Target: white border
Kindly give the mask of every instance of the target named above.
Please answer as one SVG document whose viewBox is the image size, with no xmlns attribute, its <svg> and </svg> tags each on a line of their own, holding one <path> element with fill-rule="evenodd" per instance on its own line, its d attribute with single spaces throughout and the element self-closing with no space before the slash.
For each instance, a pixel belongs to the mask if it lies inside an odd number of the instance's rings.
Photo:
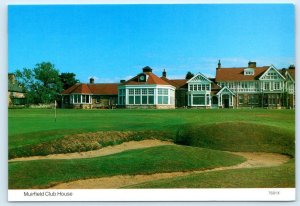
<svg viewBox="0 0 300 206">
<path fill-rule="evenodd" d="M 295 189 L 287 188 L 268 188 L 266 189 L 100 189 L 84 190 L 80 189 L 74 190 L 8 190 L 8 200 L 11 201 L 133 201 L 177 201 L 295 201 Z M 35 192 L 36 196 L 24 196 L 25 192 Z M 71 196 L 62 196 L 69 193 Z"/>
<path fill-rule="evenodd" d="M 61 199 L 52 198 L 49 201 L 100 201 L 99 196 L 105 197 L 101 201 L 179 201 L 179 196 L 184 198 L 180 201 L 218 200 L 237 201 L 290 201 L 295 198 L 295 189 L 286 189 L 275 188 L 271 189 L 186 189 L 180 190 L 176 189 L 168 190 L 106 190 L 71 190 L 75 194 L 70 198 Z M 258 3 L 292 3 L 296 4 L 296 20 L 299 20 L 299 8 L 297 0 L 211 0 L 190 0 L 186 1 L 182 0 L 145 0 L 141 1 L 133 0 L 81 0 L 2 0 L 0 3 L 0 75 L 0 94 L 6 94 L 7 90 L 7 73 L 8 69 L 7 46 L 7 5 L 45 4 L 49 5 L 54 4 L 137 4 L 146 4 L 150 3 L 155 4 L 206 3 Z M 1 163 L 1 167 L 0 171 L 1 177 L 0 205 L 5 205 L 9 204 L 5 200 L 8 194 L 9 201 L 47 201 L 47 200 L 35 197 L 31 199 L 27 196 L 24 200 L 24 190 L 7 190 L 8 185 L 7 182 L 8 177 L 7 170 L 7 155 L 2 155 L 7 153 L 7 136 L 8 132 L 7 121 L 7 95 L 0 95 L 0 109 L 3 119 L 0 126 L 1 138 L 0 151 L 3 153 L 0 157 Z M 265 195 L 271 191 L 279 191 L 280 195 L 271 196 Z M 298 60 L 300 59 L 299 51 L 296 55 L 296 67 L 299 68 Z M 296 45 L 295 52 L 300 49 L 298 37 L 296 40 Z M 300 29 L 296 26 L 296 37 L 299 36 Z M 298 126 L 298 111 L 296 108 L 296 116 L 297 120 L 296 125 Z M 300 98 L 298 91 L 297 93 L 297 102 L 300 102 Z M 264 203 L 252 203 L 249 205 L 266 204 Z M 298 149 L 295 156 L 299 157 Z M 290 202 L 290 204 L 296 205 L 296 202 Z M 298 130 L 296 130 L 296 135 L 298 138 Z M 210 195 L 208 191 L 214 191 Z M 253 199 L 249 199 L 250 192 L 252 198 Z M 297 91 L 300 89 L 296 84 Z M 299 171 L 298 163 L 297 165 L 297 171 Z M 58 192 L 63 190 L 53 190 Z M 129 195 L 133 199 L 128 199 Z M 296 178 L 298 184 L 299 183 L 298 178 Z M 299 163 L 298 158 L 295 160 Z M 298 79 L 298 71 L 296 75 Z M 77 203 L 69 203 L 73 205 Z M 120 199 L 115 198 L 120 196 Z M 279 202 L 276 204 L 282 204 Z M 14 205 L 12 202 L 10 205 Z M 298 141 L 296 141 L 298 146 Z"/>
</svg>

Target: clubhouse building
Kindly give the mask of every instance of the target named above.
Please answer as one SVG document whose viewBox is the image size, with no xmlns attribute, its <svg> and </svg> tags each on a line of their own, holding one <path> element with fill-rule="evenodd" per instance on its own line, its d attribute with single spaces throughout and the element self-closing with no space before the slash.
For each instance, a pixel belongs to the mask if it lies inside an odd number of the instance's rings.
<svg viewBox="0 0 300 206">
<path fill-rule="evenodd" d="M 238 108 L 242 107 L 285 108 L 295 108 L 295 68 L 293 65 L 286 69 L 277 69 L 273 65 L 260 67 L 256 67 L 256 62 L 249 62 L 247 67 L 222 68 L 220 60 L 216 70 L 215 78 L 209 78 L 204 75 L 199 73 L 188 79 L 168 79 L 166 71 L 164 70 L 161 77 L 155 75 L 150 67 L 144 67 L 141 72 L 134 77 L 128 80 L 122 80 L 118 83 L 103 84 L 95 83 L 92 77 L 89 84 L 81 83 L 76 84 L 61 93 L 62 97 L 62 108 L 69 108 L 144 108 L 169 109 L 185 107 L 192 108 Z"/>
</svg>

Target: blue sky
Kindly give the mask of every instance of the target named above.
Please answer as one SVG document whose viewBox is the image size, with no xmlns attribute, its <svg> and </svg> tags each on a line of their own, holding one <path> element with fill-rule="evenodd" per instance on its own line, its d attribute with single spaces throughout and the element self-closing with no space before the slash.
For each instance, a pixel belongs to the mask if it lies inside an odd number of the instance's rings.
<svg viewBox="0 0 300 206">
<path fill-rule="evenodd" d="M 96 82 L 117 82 L 121 79 L 127 79 L 139 73 L 142 67 L 147 66 L 154 68 L 153 72 L 160 75 L 163 69 L 167 70 L 168 78 L 184 78 L 187 71 L 200 72 L 209 76 L 214 76 L 217 63 L 220 58 L 223 67 L 237 67 L 246 66 L 249 60 L 256 61 L 258 66 L 273 65 L 279 69 L 295 63 L 295 56 L 294 7 L 290 5 L 276 4 L 230 5 L 213 5 L 104 5 L 28 6 L 9 6 L 8 22 L 9 72 L 26 67 L 33 68 L 35 64 L 45 61 L 51 61 L 60 72 L 74 72 L 81 82 L 87 82 L 92 75 Z"/>
</svg>

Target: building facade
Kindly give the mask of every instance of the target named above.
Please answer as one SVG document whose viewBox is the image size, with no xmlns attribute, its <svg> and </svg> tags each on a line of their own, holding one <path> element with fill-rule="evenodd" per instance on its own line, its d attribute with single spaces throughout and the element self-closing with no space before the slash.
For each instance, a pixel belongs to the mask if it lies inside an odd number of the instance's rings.
<svg viewBox="0 0 300 206">
<path fill-rule="evenodd" d="M 186 107 L 191 108 L 252 108 L 256 107 L 269 108 L 295 108 L 295 67 L 291 66 L 287 69 L 277 69 L 273 65 L 260 67 L 256 67 L 256 62 L 249 62 L 247 67 L 222 68 L 220 60 L 216 70 L 215 78 L 209 78 L 199 72 L 190 79 L 171 79 L 167 78 L 167 72 L 164 70 L 161 77 L 156 76 L 150 67 L 144 67 L 141 72 L 134 77 L 128 80 L 121 80 L 120 83 L 108 84 L 94 84 L 93 80 L 88 84 L 77 84 L 66 90 L 62 94 L 63 108 L 124 108 L 133 109 L 144 108 L 169 109 Z"/>
<path fill-rule="evenodd" d="M 26 102 L 26 93 L 24 89 L 25 88 L 22 88 L 16 80 L 14 74 L 10 73 L 9 75 L 8 73 L 8 106 L 10 107 L 14 107 L 16 106 L 21 107 L 25 106 Z"/>
</svg>

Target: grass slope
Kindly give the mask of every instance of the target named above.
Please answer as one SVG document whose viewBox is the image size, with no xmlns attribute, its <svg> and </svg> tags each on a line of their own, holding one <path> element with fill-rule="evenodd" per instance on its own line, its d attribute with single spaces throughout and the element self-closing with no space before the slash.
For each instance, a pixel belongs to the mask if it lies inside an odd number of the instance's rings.
<svg viewBox="0 0 300 206">
<path fill-rule="evenodd" d="M 295 168 L 294 159 L 287 163 L 280 166 L 268 168 L 260 168 L 242 169 L 219 171 L 209 172 L 205 173 L 197 174 L 174 178 L 152 181 L 127 187 L 128 188 L 295 188 Z"/>
<path fill-rule="evenodd" d="M 57 110 L 57 122 L 54 122 L 54 109 L 8 109 L 9 148 L 21 147 L 22 146 L 38 144 L 61 138 L 67 135 L 90 132 L 103 131 L 143 131 L 147 130 L 158 131 L 163 131 L 174 136 L 178 128 L 185 124 L 193 123 L 198 125 L 219 123 L 231 121 L 241 121 L 280 127 L 291 132 L 295 131 L 295 110 L 268 110 L 264 109 L 226 110 L 221 109 L 203 110 L 186 109 L 166 110 L 81 110 L 61 109 Z"/>
<path fill-rule="evenodd" d="M 192 124 L 186 125 L 179 129 L 176 136 L 175 142 L 186 145 L 208 148 L 219 150 L 232 151 L 257 152 L 269 152 L 287 154 L 293 156 L 295 155 L 295 133 L 281 127 L 250 123 L 242 122 L 225 122 L 223 123 L 218 123 L 202 125 Z"/>
<path fill-rule="evenodd" d="M 46 188 L 57 183 L 81 179 L 108 176 L 121 175 L 148 174 L 162 172 L 185 171 L 200 169 L 204 169 L 234 165 L 245 161 L 245 158 L 224 152 L 207 149 L 182 146 L 160 146 L 151 148 L 132 150 L 112 155 L 102 157 L 83 159 L 61 160 L 43 160 L 20 162 L 9 163 L 9 189 L 15 189 L 38 188 Z"/>
</svg>

